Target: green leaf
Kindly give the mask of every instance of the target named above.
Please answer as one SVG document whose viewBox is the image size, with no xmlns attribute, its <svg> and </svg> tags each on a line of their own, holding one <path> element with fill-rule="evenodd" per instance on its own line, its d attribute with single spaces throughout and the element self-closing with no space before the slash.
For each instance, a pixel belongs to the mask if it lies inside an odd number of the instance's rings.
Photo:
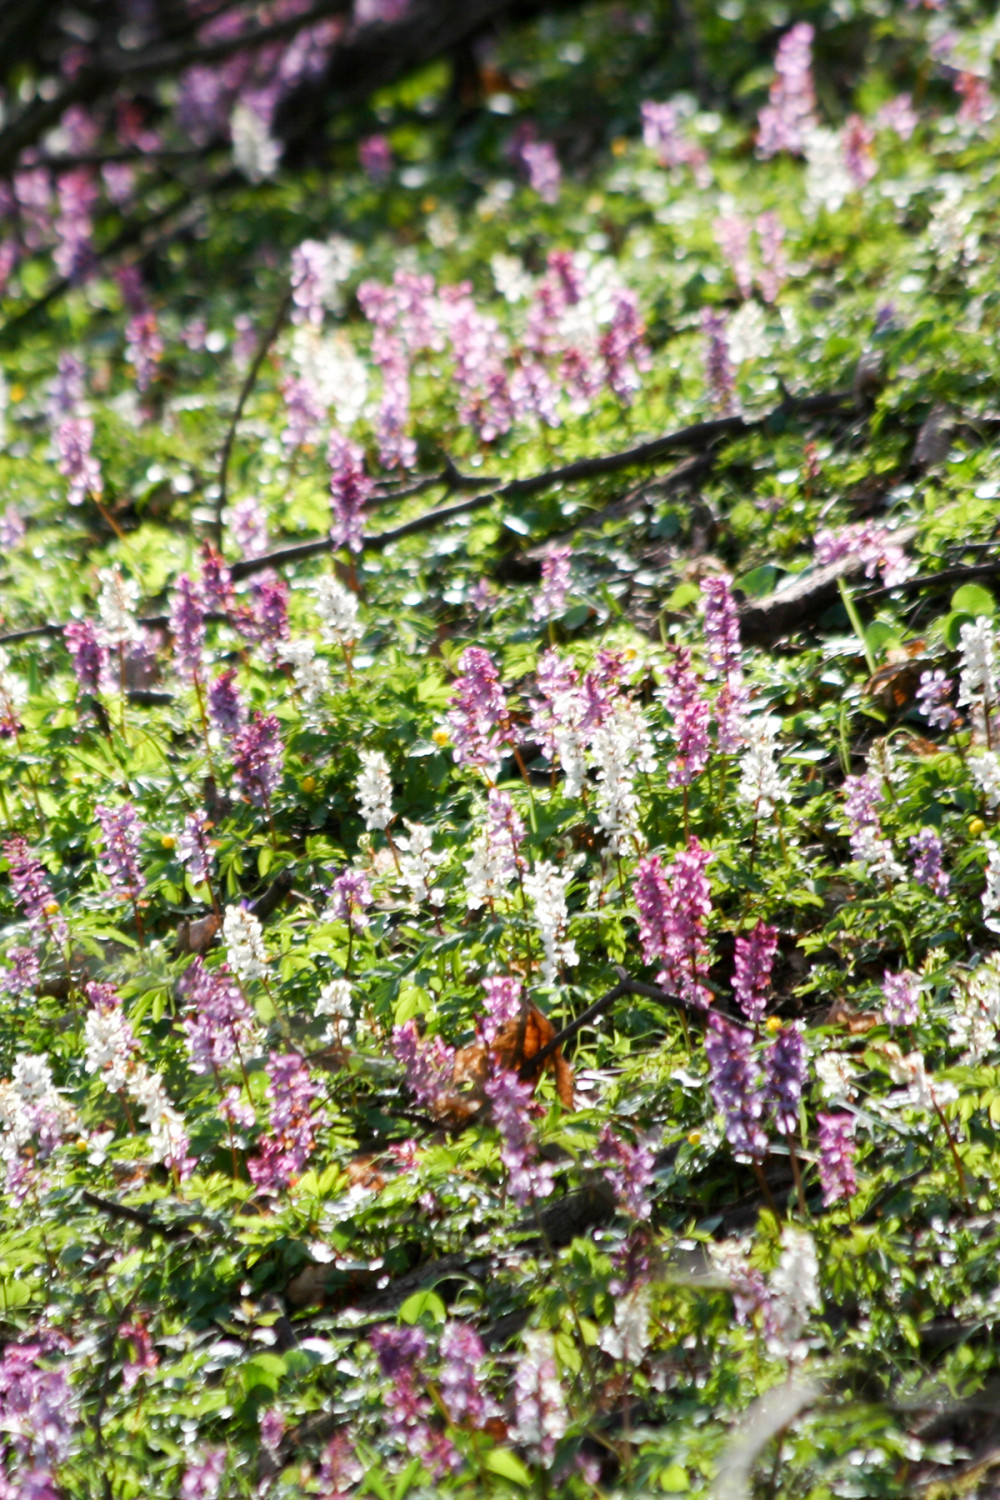
<svg viewBox="0 0 1000 1500">
<path fill-rule="evenodd" d="M 778 569 L 772 564 L 765 564 L 756 568 L 736 579 L 734 587 L 740 590 L 750 599 L 757 599 L 765 597 L 774 591 L 778 578 Z"/>
<path fill-rule="evenodd" d="M 400 1307 L 399 1316 L 402 1322 L 413 1325 L 425 1317 L 436 1323 L 443 1323 L 447 1315 L 445 1305 L 439 1295 L 430 1289 L 425 1289 L 411 1295 Z"/>
<path fill-rule="evenodd" d="M 518 1457 L 508 1449 L 498 1447 L 489 1451 L 483 1458 L 483 1466 L 489 1472 L 525 1488 L 530 1488 L 532 1482 L 530 1473 Z"/>
<path fill-rule="evenodd" d="M 976 583 L 971 583 L 960 586 L 951 597 L 951 609 L 974 617 L 993 616 L 996 612 L 996 602 L 990 590 Z"/>
<path fill-rule="evenodd" d="M 700 597 L 700 589 L 693 582 L 684 582 L 676 586 L 664 603 L 664 608 L 673 612 L 679 612 L 695 601 Z"/>
<path fill-rule="evenodd" d="M 659 1478 L 660 1489 L 668 1493 L 680 1493 L 689 1491 L 691 1487 L 690 1480 L 686 1470 L 680 1464 L 674 1463 L 660 1471 Z"/>
</svg>

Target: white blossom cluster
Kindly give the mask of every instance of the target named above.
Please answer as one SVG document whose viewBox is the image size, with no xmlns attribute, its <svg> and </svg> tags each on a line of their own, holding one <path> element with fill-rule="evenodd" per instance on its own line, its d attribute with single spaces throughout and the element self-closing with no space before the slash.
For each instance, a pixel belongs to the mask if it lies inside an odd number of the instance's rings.
<svg viewBox="0 0 1000 1500">
<path fill-rule="evenodd" d="M 1000 847 L 992 843 L 987 843 L 988 857 L 986 872 L 986 882 L 982 898 L 982 903 L 985 925 L 993 931 L 1000 932 L 1000 921 L 996 915 L 1000 910 Z"/>
<path fill-rule="evenodd" d="M 554 1340 L 551 1333 L 535 1330 L 523 1334 L 524 1350 L 517 1363 L 514 1380 L 516 1424 L 512 1434 L 518 1442 L 542 1457 L 548 1457 L 568 1427 L 566 1396 L 559 1379 L 555 1356 Z"/>
<path fill-rule="evenodd" d="M 561 874 L 555 865 L 548 861 L 541 861 L 524 876 L 525 893 L 533 903 L 543 947 L 542 976 L 545 983 L 555 983 L 560 966 L 574 966 L 578 960 L 577 950 L 568 936 L 568 917 L 566 890 L 570 876 Z"/>
<path fill-rule="evenodd" d="M 958 706 L 970 708 L 973 725 L 982 733 L 986 730 L 986 715 L 990 715 L 991 725 L 997 704 L 998 659 L 995 629 L 989 617 L 982 617 L 962 625 L 960 632 L 960 658 Z"/>
<path fill-rule="evenodd" d="M 739 796 L 754 810 L 754 815 L 765 819 L 772 814 L 779 803 L 789 801 L 790 793 L 781 776 L 776 756 L 776 744 L 781 725 L 776 717 L 765 714 L 746 717 L 744 724 L 746 748 L 740 758 Z"/>
<path fill-rule="evenodd" d="M 315 582 L 315 606 L 320 619 L 323 639 L 329 643 L 344 646 L 357 640 L 359 632 L 359 608 L 356 596 L 331 575 L 321 575 Z"/>
<path fill-rule="evenodd" d="M 597 770 L 597 791 L 595 809 L 598 823 L 608 836 L 609 848 L 613 854 L 625 853 L 630 843 L 633 852 L 644 843 L 639 826 L 639 800 L 634 787 L 636 773 L 652 774 L 656 767 L 655 750 L 643 710 L 640 705 L 625 696 L 615 700 L 611 714 L 593 733 L 590 749 L 592 763 Z"/>
<path fill-rule="evenodd" d="M 126 1019 L 121 1006 L 117 1004 L 106 1005 L 94 1004 L 89 1008 L 84 1024 L 84 1039 L 85 1047 L 84 1066 L 89 1073 L 101 1074 L 105 1086 L 112 1092 L 122 1092 L 128 1085 L 133 1053 L 136 1045 L 132 1028 Z"/>
<path fill-rule="evenodd" d="M 317 656 L 313 640 L 303 637 L 284 642 L 281 649 L 285 661 L 292 669 L 295 687 L 301 693 L 305 708 L 314 708 L 329 689 L 330 679 L 327 663 Z"/>
<path fill-rule="evenodd" d="M 226 906 L 221 937 L 227 949 L 227 959 L 231 968 L 240 980 L 247 982 L 264 976 L 268 962 L 260 923 L 254 915 L 243 906 Z"/>
<path fill-rule="evenodd" d="M 398 839 L 401 879 L 409 890 L 412 900 L 418 904 L 425 902 L 439 908 L 444 906 L 446 898 L 443 888 L 433 885 L 435 874 L 445 857 L 442 852 L 433 850 L 431 831 L 423 824 L 404 820 L 409 834 Z"/>
<path fill-rule="evenodd" d="M 377 750 L 360 750 L 361 771 L 357 781 L 357 794 L 362 816 L 368 830 L 385 830 L 392 821 L 392 783 L 388 763 L 385 756 Z"/>
<path fill-rule="evenodd" d="M 807 1352 L 801 1339 L 811 1311 L 821 1306 L 818 1262 L 814 1239 L 808 1231 L 786 1226 L 781 1235 L 781 1256 L 769 1279 L 768 1345 L 772 1352 L 784 1358 L 799 1359 Z"/>
<path fill-rule="evenodd" d="M 110 646 L 122 645 L 138 639 L 140 631 L 134 612 L 139 596 L 137 587 L 133 581 L 125 578 L 117 567 L 101 569 L 97 576 L 101 586 L 97 603 L 103 642 Z"/>
<path fill-rule="evenodd" d="M 171 1103 L 161 1076 L 139 1063 L 132 1076 L 130 1091 L 143 1112 L 143 1123 L 149 1128 L 151 1157 L 156 1162 L 171 1162 L 179 1164 L 187 1150 L 188 1140 L 183 1117 Z"/>
<path fill-rule="evenodd" d="M 952 1044 L 964 1049 L 963 1063 L 978 1063 L 995 1050 L 1000 1026 L 1000 954 L 993 953 L 974 971 L 965 984 L 958 986 L 952 995 L 953 1007 L 950 1038 Z"/>
</svg>

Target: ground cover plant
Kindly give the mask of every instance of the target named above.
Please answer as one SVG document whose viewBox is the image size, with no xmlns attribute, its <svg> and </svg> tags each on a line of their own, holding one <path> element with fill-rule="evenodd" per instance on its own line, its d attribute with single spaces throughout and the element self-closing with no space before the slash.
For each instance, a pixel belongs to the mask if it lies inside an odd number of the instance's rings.
<svg viewBox="0 0 1000 1500">
<path fill-rule="evenodd" d="M 996 600 L 998 463 L 995 19 L 976 6 L 818 5 L 799 13 L 735 2 L 722 7 L 568 6 L 443 44 L 319 121 L 305 156 L 285 92 L 310 78 L 310 48 L 357 57 L 427 6 L 259 7 L 272 51 L 247 55 L 193 7 L 201 53 L 175 75 L 149 67 L 127 99 L 79 10 L 70 55 L 19 57 L 0 121 L 0 537 L 0 843 L 0 1492 L 11 1497 L 524 1495 L 947 1496 L 997 1492 L 994 1338 L 1000 1245 L 1000 649 Z"/>
</svg>

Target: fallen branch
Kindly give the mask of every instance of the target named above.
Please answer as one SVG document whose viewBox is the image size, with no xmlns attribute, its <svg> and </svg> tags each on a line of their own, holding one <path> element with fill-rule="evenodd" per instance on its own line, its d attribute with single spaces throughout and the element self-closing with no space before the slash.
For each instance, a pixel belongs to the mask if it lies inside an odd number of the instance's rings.
<svg viewBox="0 0 1000 1500">
<path fill-rule="evenodd" d="M 804 397 L 788 396 L 776 407 L 758 417 L 729 416 L 691 424 L 628 449 L 576 461 L 480 491 L 450 505 L 435 507 L 394 527 L 363 535 L 363 550 L 378 552 L 405 538 L 431 530 L 500 501 L 528 498 L 552 487 L 610 475 L 656 462 L 674 449 L 700 449 L 715 442 L 765 428 L 792 415 L 825 415 L 850 407 L 853 399 L 849 392 L 826 392 Z M 235 582 L 270 569 L 285 567 L 337 549 L 329 534 L 290 545 L 233 564 L 230 571 Z M 0 634 L 0 644 L 13 644 L 33 638 L 61 635 L 64 623 L 50 622 Z M 745 607 L 740 619 L 750 618 L 752 631 L 755 610 L 776 618 L 782 614 L 774 602 L 792 601 L 793 589 L 788 589 L 759 605 Z M 479 481 L 449 466 L 432 481 L 455 488 L 478 488 Z M 149 628 L 162 628 L 168 621 L 163 614 L 140 616 L 138 623 Z M 851 560 L 830 567 L 840 570 L 831 574 L 831 586 L 836 593 L 836 579 Z M 752 643 L 756 637 L 745 633 L 745 638 Z"/>
</svg>

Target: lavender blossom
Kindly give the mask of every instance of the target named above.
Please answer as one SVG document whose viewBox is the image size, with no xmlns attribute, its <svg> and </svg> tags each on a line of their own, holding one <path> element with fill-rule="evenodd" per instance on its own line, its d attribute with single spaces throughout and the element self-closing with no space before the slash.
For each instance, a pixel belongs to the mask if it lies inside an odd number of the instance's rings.
<svg viewBox="0 0 1000 1500">
<path fill-rule="evenodd" d="M 68 927 L 54 896 L 44 867 L 23 837 L 15 836 L 5 841 L 3 847 L 4 858 L 8 861 L 11 890 L 16 904 L 20 906 L 36 941 L 41 941 L 47 936 L 61 946 L 68 940 Z"/>
<path fill-rule="evenodd" d="M 221 673 L 210 685 L 208 691 L 208 711 L 211 724 L 222 739 L 230 739 L 242 729 L 246 721 L 246 713 L 235 683 L 237 672 L 234 667 Z"/>
<path fill-rule="evenodd" d="M 657 855 L 639 861 L 636 874 L 635 895 L 645 962 L 661 959 L 666 965 L 656 980 L 695 1005 L 704 1006 L 712 999 L 706 984 L 708 951 L 704 924 L 711 910 L 710 890 L 705 871 L 713 855 L 692 836 L 686 850 L 677 856 L 672 866 L 664 872 Z"/>
<path fill-rule="evenodd" d="M 814 29 L 809 23 L 797 23 L 780 40 L 775 59 L 775 78 L 770 87 L 769 102 L 759 113 L 757 149 L 759 155 L 766 158 L 784 151 L 799 153 L 803 150 L 807 133 L 815 123 L 815 93 L 811 70 L 811 58 Z"/>
<path fill-rule="evenodd" d="M 210 878 L 213 856 L 207 835 L 210 824 L 205 814 L 199 809 L 187 816 L 176 844 L 177 859 L 185 866 L 194 885 L 201 885 Z"/>
<path fill-rule="evenodd" d="M 620 1205 L 628 1215 L 638 1221 L 648 1220 L 651 1213 L 650 1191 L 654 1181 L 654 1158 L 648 1148 L 642 1145 L 632 1146 L 606 1125 L 602 1130 L 595 1153 L 595 1159 L 606 1164 L 604 1176 L 615 1191 Z"/>
<path fill-rule="evenodd" d="M 69 621 L 64 628 L 63 634 L 80 690 L 85 693 L 98 694 L 105 684 L 108 671 L 108 650 L 100 639 L 94 625 L 89 620 Z"/>
<path fill-rule="evenodd" d="M 411 1020 L 394 1029 L 392 1043 L 394 1055 L 405 1069 L 408 1086 L 419 1102 L 433 1111 L 440 1097 L 452 1088 L 455 1054 L 439 1037 L 421 1040 L 415 1022 Z"/>
<path fill-rule="evenodd" d="M 144 885 L 139 863 L 141 837 L 145 829 L 134 806 L 127 801 L 114 808 L 99 803 L 93 810 L 100 826 L 103 849 L 98 858 L 98 867 L 111 884 L 112 893 L 121 899 L 136 902 Z"/>
<path fill-rule="evenodd" d="M 674 647 L 671 661 L 667 668 L 660 695 L 671 718 L 677 752 L 668 769 L 668 785 L 674 788 L 687 787 L 703 772 L 708 762 L 709 748 L 708 728 L 710 708 L 703 694 L 701 681 L 691 668 L 691 652 L 685 647 Z"/>
<path fill-rule="evenodd" d="M 950 877 L 942 869 L 943 848 L 940 836 L 933 827 L 925 826 L 916 834 L 910 837 L 909 848 L 913 862 L 913 879 L 930 888 L 934 894 L 943 899 L 947 896 L 950 888 Z"/>
<path fill-rule="evenodd" d="M 954 689 L 954 682 L 942 669 L 933 671 L 924 671 L 921 675 L 915 696 L 917 709 L 928 721 L 932 727 L 942 731 L 948 731 L 959 722 L 959 716 L 948 702 Z"/>
<path fill-rule="evenodd" d="M 717 742 L 719 751 L 724 754 L 735 753 L 746 739 L 744 723 L 748 697 L 743 675 L 738 611 L 731 590 L 732 578 L 728 575 L 722 574 L 702 580 L 702 602 L 708 661 L 705 675 L 710 680 L 722 683 L 714 706 L 718 729 Z"/>
<path fill-rule="evenodd" d="M 710 1070 L 710 1087 L 715 1106 L 725 1119 L 726 1136 L 738 1160 L 759 1160 L 767 1153 L 767 1138 L 761 1123 L 765 1111 L 766 1095 L 761 1071 L 752 1053 L 753 1034 L 712 1013 L 704 1039 Z"/>
<path fill-rule="evenodd" d="M 217 1075 L 252 1044 L 257 1034 L 256 1018 L 238 983 L 225 965 L 213 970 L 207 968 L 200 956 L 196 956 L 182 978 L 179 989 L 189 1008 L 183 1020 L 192 1073 Z"/>
<path fill-rule="evenodd" d="M 456 1465 L 457 1456 L 449 1439 L 434 1430 L 430 1424 L 432 1408 L 429 1398 L 417 1391 L 416 1378 L 417 1370 L 427 1353 L 426 1337 L 419 1328 L 382 1326 L 370 1332 L 369 1341 L 379 1363 L 386 1406 L 391 1420 L 391 1430 L 397 1442 L 410 1454 L 416 1453 L 435 1477 Z"/>
<path fill-rule="evenodd" d="M 901 878 L 902 868 L 894 857 L 891 844 L 881 831 L 877 808 L 883 795 L 881 782 L 874 775 L 849 775 L 844 779 L 845 809 L 848 819 L 851 856 L 863 869 L 888 880 Z"/>
<path fill-rule="evenodd" d="M 767 212 L 758 216 L 756 222 L 761 264 L 758 279 L 762 296 L 767 303 L 775 302 L 788 276 L 788 265 L 784 250 L 784 227 L 774 212 Z"/>
<path fill-rule="evenodd" d="M 0 1365 L 0 1427 L 6 1441 L 0 1459 L 7 1469 L 8 1479 L 0 1479 L 5 1494 L 27 1500 L 55 1500 L 61 1492 L 53 1471 L 69 1456 L 75 1416 L 74 1405 L 65 1370 L 61 1368 L 47 1369 L 39 1362 L 47 1352 L 40 1342 L 21 1344 L 10 1342 L 5 1347 Z"/>
<path fill-rule="evenodd" d="M 660 166 L 674 170 L 684 167 L 692 167 L 698 179 L 704 172 L 705 152 L 684 135 L 680 114 L 676 106 L 668 102 L 645 101 L 641 105 L 643 140 L 646 147 L 655 152 Z"/>
<path fill-rule="evenodd" d="M 858 114 L 853 113 L 848 117 L 841 134 L 841 141 L 845 167 L 855 187 L 862 191 L 877 173 L 877 161 L 875 153 L 875 132 Z"/>
<path fill-rule="evenodd" d="M 562 613 L 565 607 L 567 591 L 570 579 L 572 547 L 552 547 L 542 561 L 542 587 L 533 604 L 533 617 L 536 621 L 545 622 Z"/>
<path fill-rule="evenodd" d="M 793 1136 L 798 1128 L 799 1110 L 806 1078 L 806 1052 L 802 1031 L 797 1024 L 782 1027 L 764 1053 L 765 1094 L 768 1106 L 773 1111 L 778 1127 L 785 1135 Z"/>
<path fill-rule="evenodd" d="M 440 1379 L 441 1392 L 451 1423 L 480 1429 L 495 1408 L 483 1389 L 482 1374 L 486 1353 L 479 1335 L 471 1325 L 455 1320 L 447 1320 L 441 1333 L 439 1349 L 443 1364 Z"/>
<path fill-rule="evenodd" d="M 484 1017 L 481 1027 L 483 1038 L 488 1044 L 492 1044 L 505 1027 L 518 1020 L 522 1012 L 522 1001 L 523 987 L 520 981 L 512 976 L 488 976 L 482 981 L 485 994 Z"/>
<path fill-rule="evenodd" d="M 270 1104 L 270 1132 L 261 1139 L 258 1155 L 247 1160 L 247 1170 L 259 1192 L 272 1195 L 288 1188 L 304 1170 L 315 1147 L 317 1128 L 327 1122 L 324 1112 L 316 1107 L 318 1092 L 303 1058 L 296 1054 L 280 1054 L 272 1052 L 269 1060 L 266 1096 Z"/>
<path fill-rule="evenodd" d="M 365 873 L 348 868 L 335 878 L 330 892 L 331 902 L 328 914 L 334 919 L 345 922 L 357 933 L 363 932 L 368 924 L 366 910 L 371 904 L 373 896 Z"/>
<path fill-rule="evenodd" d="M 488 653 L 481 648 L 469 646 L 459 660 L 460 675 L 453 686 L 447 718 L 454 747 L 453 756 L 457 764 L 495 772 L 503 746 L 511 744 L 512 736 L 510 714 L 498 672 Z"/>
<path fill-rule="evenodd" d="M 71 416 L 62 421 L 57 430 L 57 443 L 59 451 L 59 472 L 70 482 L 67 497 L 69 504 L 76 506 L 81 505 L 88 494 L 99 500 L 103 490 L 100 466 L 91 451 L 94 433 L 94 423 L 90 418 Z"/>
<path fill-rule="evenodd" d="M 726 333 L 726 321 L 723 315 L 705 307 L 701 316 L 701 329 L 705 341 L 704 356 L 706 381 L 713 406 L 720 415 L 732 414 L 735 402 L 735 384 L 731 366 Z"/>
<path fill-rule="evenodd" d="M 819 1130 L 819 1167 L 824 1207 L 840 1199 L 853 1197 L 857 1190 L 857 1181 L 854 1165 L 855 1147 L 854 1138 L 856 1120 L 853 1115 L 819 1113 L 817 1119 Z"/>
<path fill-rule="evenodd" d="M 744 216 L 737 214 L 720 216 L 714 223 L 714 232 L 716 241 L 735 278 L 740 297 L 747 299 L 753 294 L 753 270 L 750 258 L 751 224 Z"/>
<path fill-rule="evenodd" d="M 386 182 L 391 175 L 393 166 L 393 154 L 388 138 L 383 134 L 377 133 L 364 138 L 359 142 L 358 151 L 359 162 L 363 170 L 372 182 L 379 184 Z"/>
<path fill-rule="evenodd" d="M 621 287 L 616 294 L 612 318 L 599 340 L 599 352 L 602 358 L 604 383 L 623 406 L 628 407 L 641 387 L 641 375 L 651 369 L 651 359 L 645 339 L 645 326 L 640 315 L 636 293 Z"/>
<path fill-rule="evenodd" d="M 883 1018 L 890 1027 L 914 1025 L 919 1017 L 919 979 L 913 972 L 904 970 L 898 974 L 893 974 L 888 971 L 884 972 L 882 989 L 883 997 Z"/>
<path fill-rule="evenodd" d="M 196 680 L 200 674 L 205 638 L 205 611 L 198 586 L 189 575 L 184 574 L 177 578 L 172 598 L 169 618 L 176 664 L 182 676 L 190 680 Z"/>
<path fill-rule="evenodd" d="M 764 1017 L 774 958 L 777 950 L 778 930 L 759 920 L 757 924 L 748 936 L 738 935 L 735 940 L 735 958 L 733 980 L 733 992 L 743 1012 L 754 1025 L 758 1026 Z"/>
<path fill-rule="evenodd" d="M 270 545 L 268 536 L 266 515 L 258 502 L 251 496 L 235 503 L 227 512 L 227 528 L 234 544 L 241 556 L 248 559 L 263 556 Z"/>
<path fill-rule="evenodd" d="M 507 1188 L 515 1202 L 522 1206 L 549 1196 L 553 1187 L 554 1168 L 550 1163 L 538 1160 L 538 1148 L 528 1115 L 532 1092 L 530 1084 L 521 1083 L 514 1071 L 499 1068 L 486 1083 L 484 1091 L 492 1107 L 493 1118 L 501 1137 L 501 1160 L 508 1173 Z"/>
<path fill-rule="evenodd" d="M 200 1457 L 187 1466 L 180 1487 L 180 1500 L 216 1500 L 219 1495 L 227 1460 L 226 1451 L 222 1446 L 204 1449 Z"/>
<path fill-rule="evenodd" d="M 283 750 L 278 719 L 272 715 L 262 715 L 258 710 L 249 723 L 234 735 L 231 744 L 231 757 L 234 777 L 239 793 L 255 806 L 269 807 L 274 794 L 280 784 L 283 772 Z"/>
<path fill-rule="evenodd" d="M 361 448 L 335 430 L 331 435 L 328 448 L 328 460 L 331 472 L 330 482 L 332 506 L 331 538 L 336 546 L 343 546 L 359 554 L 363 545 L 363 512 L 374 486 L 364 470 L 364 456 Z"/>
</svg>

